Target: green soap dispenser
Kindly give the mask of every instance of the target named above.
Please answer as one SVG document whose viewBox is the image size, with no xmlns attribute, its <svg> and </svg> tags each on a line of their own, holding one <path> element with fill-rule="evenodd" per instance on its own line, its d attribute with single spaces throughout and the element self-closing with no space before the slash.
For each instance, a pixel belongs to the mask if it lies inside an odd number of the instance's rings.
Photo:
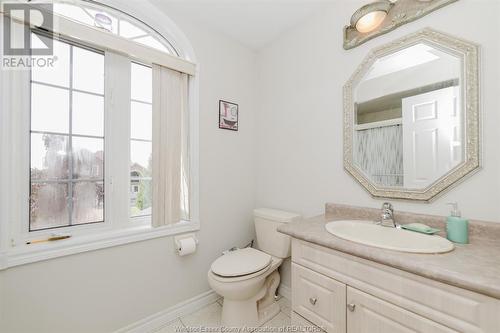
<svg viewBox="0 0 500 333">
<path fill-rule="evenodd" d="M 449 240 L 456 243 L 464 244 L 468 244 L 469 240 L 468 239 L 468 227 L 469 221 L 461 217 L 461 213 L 458 209 L 458 203 L 454 202 L 455 203 L 447 203 L 452 206 L 451 214 L 447 219 L 446 228 L 448 241 Z"/>
</svg>

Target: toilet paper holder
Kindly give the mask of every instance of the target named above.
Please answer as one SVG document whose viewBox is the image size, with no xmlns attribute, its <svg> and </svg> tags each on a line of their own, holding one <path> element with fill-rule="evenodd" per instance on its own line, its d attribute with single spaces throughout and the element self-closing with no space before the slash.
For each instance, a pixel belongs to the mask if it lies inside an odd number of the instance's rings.
<svg viewBox="0 0 500 333">
<path fill-rule="evenodd" d="M 188 239 L 190 238 L 194 239 L 196 245 L 198 245 L 199 241 L 195 234 L 193 233 L 189 233 L 187 234 L 183 234 L 175 236 L 174 237 L 174 244 L 175 252 L 178 253 L 180 252 L 181 246 L 180 241 L 184 239 Z"/>
</svg>

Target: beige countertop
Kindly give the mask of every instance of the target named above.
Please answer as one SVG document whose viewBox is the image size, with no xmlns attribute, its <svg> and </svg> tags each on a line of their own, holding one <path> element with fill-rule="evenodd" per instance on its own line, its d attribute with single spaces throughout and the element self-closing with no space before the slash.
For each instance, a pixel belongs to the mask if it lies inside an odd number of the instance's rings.
<svg viewBox="0 0 500 333">
<path fill-rule="evenodd" d="M 306 219 L 300 222 L 287 224 L 279 227 L 278 231 L 299 239 L 372 261 L 445 283 L 500 299 L 500 238 L 494 237 L 480 237 L 483 232 L 474 231 L 475 236 L 471 234 L 471 243 L 466 245 L 455 244 L 455 251 L 443 254 L 420 254 L 406 253 L 372 247 L 341 239 L 327 232 L 324 225 L 331 221 L 346 219 L 364 219 L 368 217 L 364 208 L 364 214 L 345 213 L 346 206 L 335 205 L 334 209 L 327 207 L 327 215 Z M 500 226 L 495 223 L 493 233 L 497 233 Z M 338 207 L 342 208 L 344 214 L 339 214 L 339 212 Z M 427 221 L 423 221 L 430 225 L 436 225 Z M 420 216 L 429 218 L 426 214 Z M 472 230 L 478 226 L 471 226 Z M 352 208 L 360 210 L 363 208 Z"/>
</svg>

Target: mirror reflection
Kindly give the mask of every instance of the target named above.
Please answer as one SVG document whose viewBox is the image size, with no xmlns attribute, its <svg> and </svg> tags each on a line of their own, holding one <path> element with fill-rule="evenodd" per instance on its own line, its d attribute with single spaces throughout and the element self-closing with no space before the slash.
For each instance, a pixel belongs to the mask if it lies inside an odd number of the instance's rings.
<svg viewBox="0 0 500 333">
<path fill-rule="evenodd" d="M 463 78 L 461 58 L 431 44 L 421 42 L 384 56 L 377 59 L 355 87 L 353 92 L 355 113 L 353 131 L 353 161 L 356 167 L 363 172 L 370 181 L 382 187 L 397 187 L 409 189 L 425 189 L 464 161 L 464 117 L 462 97 Z"/>
</svg>

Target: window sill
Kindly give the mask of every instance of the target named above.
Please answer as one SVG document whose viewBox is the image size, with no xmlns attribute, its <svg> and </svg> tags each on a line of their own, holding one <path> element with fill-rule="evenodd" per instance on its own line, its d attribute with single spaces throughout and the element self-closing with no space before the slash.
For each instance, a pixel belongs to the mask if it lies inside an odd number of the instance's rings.
<svg viewBox="0 0 500 333">
<path fill-rule="evenodd" d="M 0 254 L 0 270 L 22 265 L 56 258 L 106 248 L 162 237 L 170 236 L 183 233 L 199 231 L 200 227 L 199 222 L 181 222 L 171 226 L 155 228 L 148 226 L 143 226 L 98 234 L 75 236 L 69 239 L 58 241 L 53 243 L 35 244 L 13 249 Z"/>
</svg>

